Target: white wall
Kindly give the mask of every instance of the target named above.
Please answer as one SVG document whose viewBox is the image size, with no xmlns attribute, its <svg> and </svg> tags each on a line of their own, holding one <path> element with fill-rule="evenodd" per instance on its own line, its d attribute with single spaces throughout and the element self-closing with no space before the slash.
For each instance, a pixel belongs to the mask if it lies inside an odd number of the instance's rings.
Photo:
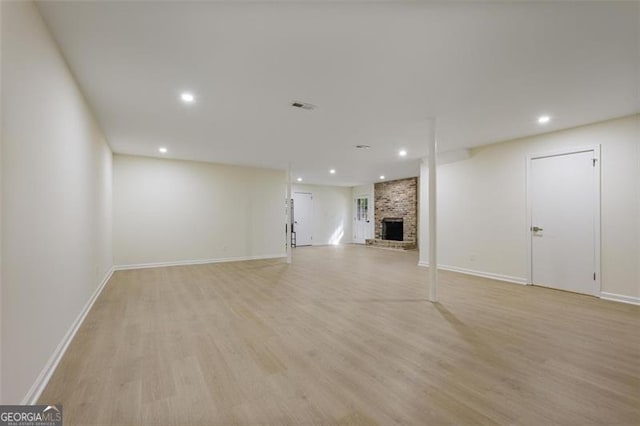
<svg viewBox="0 0 640 426">
<path fill-rule="evenodd" d="M 351 242 L 352 230 L 351 205 L 351 188 L 347 187 L 312 185 L 303 185 L 297 184 L 293 186 L 292 192 L 304 192 L 313 194 L 313 225 L 312 229 L 313 245 L 332 245 Z"/>
<path fill-rule="evenodd" d="M 637 117 L 635 121 L 636 147 L 635 145 L 636 153 L 636 175 L 635 179 L 636 185 L 637 199 L 636 212 L 637 223 L 636 234 L 636 259 L 637 273 L 636 277 L 638 281 L 637 285 L 638 289 L 638 293 L 640 293 L 640 117 Z"/>
<path fill-rule="evenodd" d="M 20 403 L 26 395 L 73 323 L 111 268 L 111 152 L 79 89 L 32 2 L 2 2 L 2 257 L 2 403 Z"/>
<path fill-rule="evenodd" d="M 0 130 L 0 404 L 2 404 L 4 400 L 3 396 L 2 363 L 2 356 L 3 352 L 2 347 L 2 324 L 3 312 L 2 305 L 3 307 L 2 290 L 2 242 L 2 190 L 2 148 L 3 132 Z M 4 104 L 0 98 L 0 128 L 4 128 L 2 105 Z M 0 97 L 2 92 L 2 83 L 1 79 L 2 73 L 2 53 L 0 48 Z M 2 12 L 3 10 L 2 5 L 0 2 L 0 33 L 2 28 Z M 0 34 L 0 45 L 2 44 L 2 34 Z"/>
<path fill-rule="evenodd" d="M 285 256 L 285 173 L 281 171 L 205 163 L 120 155 L 114 155 L 114 261 L 117 266 L 200 261 L 277 257 Z"/>
<path fill-rule="evenodd" d="M 447 266 L 495 274 L 522 281 L 527 279 L 527 263 L 526 254 L 528 235 L 526 220 L 525 159 L 528 154 L 550 152 L 560 148 L 589 146 L 601 144 L 601 182 L 602 292 L 640 298 L 640 271 L 637 266 L 640 253 L 640 198 L 638 194 L 640 158 L 640 133 L 638 124 L 640 115 L 636 115 L 568 130 L 540 135 L 473 149 L 471 159 L 439 166 L 438 171 L 438 230 L 439 264 Z M 422 241 L 426 241 L 427 233 L 423 232 Z M 420 259 L 426 259 L 426 253 Z"/>
<path fill-rule="evenodd" d="M 368 195 L 372 197 L 372 202 L 374 202 L 375 186 L 374 182 L 369 184 L 362 185 L 358 186 L 355 186 L 351 188 L 352 192 L 352 198 L 355 198 L 357 196 Z"/>
</svg>

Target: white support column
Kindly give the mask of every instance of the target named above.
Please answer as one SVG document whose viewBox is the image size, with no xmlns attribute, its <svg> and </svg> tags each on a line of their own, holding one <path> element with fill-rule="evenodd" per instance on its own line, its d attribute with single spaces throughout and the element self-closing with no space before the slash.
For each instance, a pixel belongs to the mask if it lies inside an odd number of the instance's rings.
<svg viewBox="0 0 640 426">
<path fill-rule="evenodd" d="M 428 167 L 428 181 L 429 185 L 428 198 L 429 222 L 428 228 L 429 242 L 429 300 L 432 302 L 437 302 L 437 288 L 438 284 L 437 255 L 437 175 L 436 171 L 437 165 L 437 123 L 435 117 L 432 121 L 431 137 L 429 138 L 427 163 Z"/>
<path fill-rule="evenodd" d="M 291 239 L 292 235 L 291 231 L 292 215 L 292 205 L 291 201 L 292 191 L 291 181 L 292 175 L 291 163 L 289 163 L 286 178 L 286 204 L 285 202 L 286 210 L 286 250 L 287 258 L 286 262 L 291 265 L 292 261 L 292 252 Z"/>
</svg>

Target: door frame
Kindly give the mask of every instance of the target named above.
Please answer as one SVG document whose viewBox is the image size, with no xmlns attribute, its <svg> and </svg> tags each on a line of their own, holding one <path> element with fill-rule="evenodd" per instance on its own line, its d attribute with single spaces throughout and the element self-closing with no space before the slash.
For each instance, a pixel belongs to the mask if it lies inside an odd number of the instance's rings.
<svg viewBox="0 0 640 426">
<path fill-rule="evenodd" d="M 310 195 L 311 199 L 310 214 L 311 215 L 310 219 L 311 225 L 310 236 L 311 244 L 306 247 L 314 246 L 313 237 L 313 222 L 314 218 L 313 203 L 313 192 L 305 191 L 304 190 L 298 191 L 292 190 L 292 194 L 291 196 L 293 200 L 296 194 L 301 194 Z M 295 222 L 295 201 L 294 204 L 294 210 L 293 221 Z M 296 236 L 296 246 L 298 246 L 297 239 L 297 233 Z M 294 230 L 297 228 L 294 226 L 291 228 Z M 304 245 L 299 247 L 305 247 Z M 295 225 L 294 223 L 291 225 Z"/>
<path fill-rule="evenodd" d="M 601 183 L 600 179 L 601 173 L 601 144 L 586 146 L 574 148 L 568 148 L 537 154 L 529 154 L 526 158 L 526 229 L 527 236 L 526 238 L 527 246 L 526 250 L 527 258 L 527 285 L 533 285 L 532 279 L 533 273 L 532 245 L 533 237 L 530 227 L 532 226 L 532 186 L 531 177 L 532 161 L 536 159 L 581 153 L 592 151 L 596 162 L 593 193 L 594 213 L 594 250 L 596 281 L 597 292 L 596 297 L 600 297 L 602 292 L 601 279 Z"/>
<path fill-rule="evenodd" d="M 357 221 L 357 199 L 364 198 L 368 199 L 367 203 L 368 209 L 369 218 L 369 222 L 367 225 L 367 232 L 364 233 L 368 235 L 368 231 L 372 228 L 375 230 L 375 218 L 371 218 L 371 214 L 375 215 L 375 209 L 372 209 L 373 205 L 373 195 L 370 193 L 364 193 L 353 196 L 352 214 L 353 218 L 353 230 L 354 238 L 352 238 L 354 244 L 365 244 L 367 237 L 363 238 L 364 243 L 355 243 L 355 233 L 356 231 L 355 224 Z M 372 238 L 375 238 L 375 231 L 373 233 Z"/>
</svg>

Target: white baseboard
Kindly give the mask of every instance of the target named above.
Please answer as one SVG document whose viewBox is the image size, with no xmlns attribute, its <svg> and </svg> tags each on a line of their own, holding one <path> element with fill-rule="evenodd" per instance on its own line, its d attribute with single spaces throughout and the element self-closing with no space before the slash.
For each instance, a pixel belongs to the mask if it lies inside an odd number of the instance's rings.
<svg viewBox="0 0 640 426">
<path fill-rule="evenodd" d="M 526 279 L 524 278 L 515 277 L 492 273 L 472 270 L 444 265 L 439 265 L 439 269 L 487 278 L 513 283 L 524 285 L 528 284 Z M 601 292 L 600 297 L 601 299 L 606 300 L 630 304 L 636 305 L 640 305 L 640 297 L 627 296 L 613 293 Z M 428 262 L 423 261 L 419 261 L 417 266 L 427 267 L 429 266 Z"/>
<path fill-rule="evenodd" d="M 137 264 L 118 265 L 113 268 L 117 271 L 122 270 L 141 269 L 162 267 L 175 266 L 181 266 L 203 264 L 218 263 L 242 261 L 285 258 L 287 254 L 278 254 L 276 255 L 267 255 L 249 256 L 225 258 L 209 259 L 187 260 L 161 262 Z"/>
<path fill-rule="evenodd" d="M 487 278 L 512 283 L 523 285 L 527 285 L 527 279 L 525 278 L 517 277 L 494 273 L 467 269 L 444 265 L 440 265 L 439 269 L 470 275 Z"/>
<path fill-rule="evenodd" d="M 50 357 L 33 384 L 21 402 L 22 405 L 32 405 L 36 404 L 38 400 L 74 337 L 88 313 L 113 274 L 115 268 L 111 267 L 99 285 L 95 290 L 55 350 Z"/>
<path fill-rule="evenodd" d="M 630 304 L 636 305 L 640 305 L 640 297 L 636 297 L 628 296 L 612 293 L 605 292 L 601 292 L 600 297 L 601 299 Z"/>
<path fill-rule="evenodd" d="M 516 277 L 494 273 L 474 270 L 445 265 L 439 265 L 438 269 L 470 275 L 502 281 L 512 283 L 523 285 L 527 285 L 527 279 L 525 278 Z M 423 261 L 419 261 L 418 266 L 429 267 L 428 262 Z"/>
</svg>

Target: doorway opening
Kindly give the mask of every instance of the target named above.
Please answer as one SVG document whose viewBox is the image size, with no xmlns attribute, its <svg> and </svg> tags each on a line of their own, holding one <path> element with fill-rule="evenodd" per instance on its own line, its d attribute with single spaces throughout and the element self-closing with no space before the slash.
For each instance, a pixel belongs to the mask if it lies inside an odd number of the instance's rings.
<svg viewBox="0 0 640 426">
<path fill-rule="evenodd" d="M 365 244 L 366 240 L 372 238 L 373 236 L 372 209 L 371 196 L 367 195 L 354 197 L 354 233 L 353 242 L 359 244 Z"/>
<path fill-rule="evenodd" d="M 313 215 L 313 196 L 311 193 L 301 192 L 294 192 L 293 197 L 293 204 L 294 208 L 292 213 L 292 222 L 293 220 L 292 230 L 295 234 L 295 243 L 296 247 L 312 245 Z"/>
</svg>

